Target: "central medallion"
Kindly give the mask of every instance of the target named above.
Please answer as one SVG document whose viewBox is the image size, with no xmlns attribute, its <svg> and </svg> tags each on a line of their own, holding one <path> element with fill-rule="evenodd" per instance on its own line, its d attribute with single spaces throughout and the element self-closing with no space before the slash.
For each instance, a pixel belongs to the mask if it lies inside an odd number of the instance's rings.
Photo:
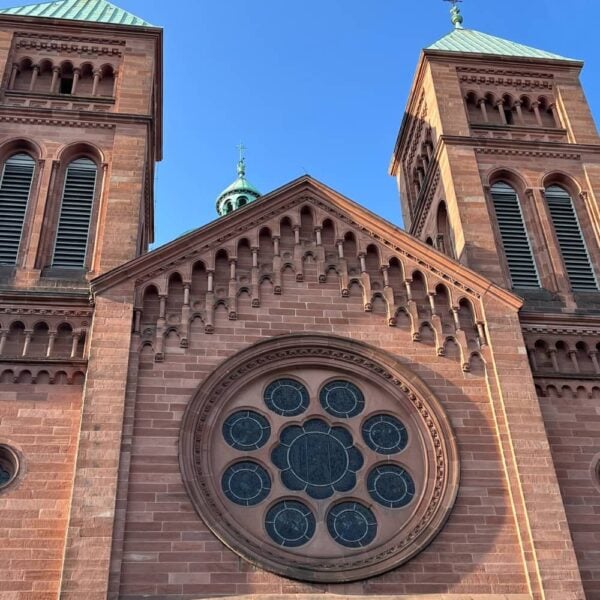
<svg viewBox="0 0 600 600">
<path fill-rule="evenodd" d="M 292 425 L 284 428 L 280 435 L 279 444 L 272 452 L 272 461 L 281 471 L 282 483 L 291 491 L 304 491 L 314 499 L 327 499 L 336 492 L 348 492 L 356 486 L 356 472 L 362 468 L 364 461 L 362 454 L 355 446 L 352 435 L 342 427 L 332 427 L 323 420 L 316 418 L 306 421 L 302 426 Z"/>
</svg>

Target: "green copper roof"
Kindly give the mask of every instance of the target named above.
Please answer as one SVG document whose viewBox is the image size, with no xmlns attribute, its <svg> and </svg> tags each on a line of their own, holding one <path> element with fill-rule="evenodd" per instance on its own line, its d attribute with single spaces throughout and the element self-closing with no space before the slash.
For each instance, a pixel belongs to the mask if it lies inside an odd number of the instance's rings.
<svg viewBox="0 0 600 600">
<path fill-rule="evenodd" d="M 248 192 L 254 195 L 260 195 L 260 192 L 244 177 L 240 177 L 229 186 L 221 193 L 220 197 L 227 195 L 233 192 L 238 193 Z"/>
<path fill-rule="evenodd" d="M 56 0 L 58 1 L 33 4 L 11 8 L 0 9 L 0 14 L 72 20 L 138 26 L 152 26 L 151 24 L 136 16 L 104 0 Z"/>
<path fill-rule="evenodd" d="M 427 48 L 427 50 L 437 50 L 449 52 L 486 54 L 499 56 L 563 60 L 573 60 L 562 56 L 503 39 L 474 30 L 461 28 L 460 23 L 457 28 L 435 43 Z"/>
<path fill-rule="evenodd" d="M 254 201 L 261 196 L 260 192 L 246 179 L 246 167 L 245 160 L 240 149 L 240 159 L 237 166 L 237 170 L 238 178 L 219 195 L 216 205 L 217 211 L 220 216 L 223 216 Z"/>
</svg>

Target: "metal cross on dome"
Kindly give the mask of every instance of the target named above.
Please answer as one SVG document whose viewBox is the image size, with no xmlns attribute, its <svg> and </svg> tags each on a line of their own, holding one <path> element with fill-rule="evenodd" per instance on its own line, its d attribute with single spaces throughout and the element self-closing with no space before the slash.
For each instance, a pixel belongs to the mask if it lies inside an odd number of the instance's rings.
<svg viewBox="0 0 600 600">
<path fill-rule="evenodd" d="M 246 148 L 242 142 L 235 147 L 239 150 L 239 158 L 238 165 L 237 169 L 239 177 L 245 177 L 245 157 L 244 153 L 247 148 Z"/>
<path fill-rule="evenodd" d="M 239 158 L 240 160 L 244 160 L 245 158 L 244 153 L 247 148 L 241 141 L 240 144 L 235 147 L 239 150 Z M 449 1 L 451 0 L 447 0 Z M 463 0 L 459 0 L 461 1 Z"/>
</svg>

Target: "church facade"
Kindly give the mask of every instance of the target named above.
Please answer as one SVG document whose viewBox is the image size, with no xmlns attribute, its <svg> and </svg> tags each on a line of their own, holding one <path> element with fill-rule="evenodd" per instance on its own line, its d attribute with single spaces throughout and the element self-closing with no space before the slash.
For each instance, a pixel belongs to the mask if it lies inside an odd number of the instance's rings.
<svg viewBox="0 0 600 600">
<path fill-rule="evenodd" d="M 10 600 L 370 597 L 434 600 L 600 600 L 600 210 L 600 141 L 578 76 L 584 63 L 463 28 L 460 12 L 453 7 L 453 31 L 421 54 L 389 170 L 398 181 L 406 230 L 399 229 L 314 179 L 305 176 L 263 196 L 247 181 L 242 158 L 236 181 L 217 198 L 218 219 L 153 251 L 153 179 L 162 150 L 162 30 L 103 0 L 61 0 L 0 11 L 0 365 L 0 600 Z"/>
</svg>

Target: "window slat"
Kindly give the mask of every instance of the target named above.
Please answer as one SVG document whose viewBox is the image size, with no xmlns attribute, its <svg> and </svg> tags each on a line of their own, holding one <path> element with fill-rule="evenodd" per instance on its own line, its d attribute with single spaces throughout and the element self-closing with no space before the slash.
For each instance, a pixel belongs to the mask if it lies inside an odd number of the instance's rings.
<svg viewBox="0 0 600 600">
<path fill-rule="evenodd" d="M 52 265 L 58 267 L 80 268 L 85 266 L 85 262 L 96 182 L 97 170 L 96 166 L 90 159 L 79 159 L 71 163 L 67 169 L 60 212 L 54 251 Z"/>
<path fill-rule="evenodd" d="M 499 229 L 512 282 L 513 288 L 540 288 L 540 283 L 529 239 L 526 230 L 518 197 L 514 189 L 505 183 L 501 182 L 492 186 L 492 196 Z"/>
<path fill-rule="evenodd" d="M 566 190 L 558 186 L 552 186 L 546 189 L 545 194 L 548 207 L 553 223 L 566 270 L 570 280 L 572 289 L 576 291 L 596 291 L 598 288 L 596 279 L 574 207 L 572 199 Z"/>
<path fill-rule="evenodd" d="M 24 153 L 14 155 L 6 160 L 0 185 L 0 265 L 12 265 L 16 264 L 33 178 L 35 163 L 31 157 Z"/>
</svg>

